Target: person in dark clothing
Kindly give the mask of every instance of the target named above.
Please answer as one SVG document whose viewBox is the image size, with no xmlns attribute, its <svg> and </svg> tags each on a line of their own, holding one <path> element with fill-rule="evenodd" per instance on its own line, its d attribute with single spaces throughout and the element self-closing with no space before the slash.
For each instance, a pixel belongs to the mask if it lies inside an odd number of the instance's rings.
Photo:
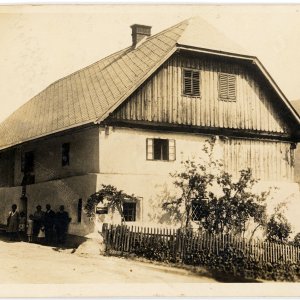
<svg viewBox="0 0 300 300">
<path fill-rule="evenodd" d="M 36 208 L 36 211 L 33 216 L 33 222 L 34 220 L 33 227 L 33 236 L 35 242 L 37 239 L 37 237 L 42 226 L 44 219 L 44 213 L 41 209 L 41 207 L 39 204 Z"/>
<path fill-rule="evenodd" d="M 63 205 L 61 205 L 58 212 L 56 213 L 55 218 L 55 225 L 57 236 L 57 242 L 60 244 L 64 244 L 66 240 L 66 236 L 68 228 L 68 225 L 71 220 L 69 217 L 68 212 L 65 211 Z"/>
<path fill-rule="evenodd" d="M 18 238 L 18 233 L 20 217 L 19 213 L 17 210 L 17 205 L 15 204 L 12 205 L 12 209 L 9 213 L 9 215 L 7 219 L 7 233 L 9 233 L 10 239 L 10 241 L 16 241 Z"/>
<path fill-rule="evenodd" d="M 45 238 L 46 244 L 51 244 L 53 240 L 53 234 L 55 218 L 55 212 L 52 210 L 50 205 L 48 204 L 47 203 L 43 222 L 45 230 Z"/>
</svg>

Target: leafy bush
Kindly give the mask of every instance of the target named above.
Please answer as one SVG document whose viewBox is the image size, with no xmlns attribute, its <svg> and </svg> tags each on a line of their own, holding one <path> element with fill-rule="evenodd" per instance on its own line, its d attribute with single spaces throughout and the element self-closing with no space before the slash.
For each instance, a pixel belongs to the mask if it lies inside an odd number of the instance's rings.
<svg viewBox="0 0 300 300">
<path fill-rule="evenodd" d="M 276 207 L 274 212 L 271 216 L 267 224 L 266 228 L 267 240 L 271 242 L 283 243 L 287 243 L 289 237 L 292 232 L 291 228 L 291 224 L 289 223 L 282 210 L 283 206 L 284 208 L 284 203 L 283 203 Z"/>
<path fill-rule="evenodd" d="M 266 206 L 265 202 L 271 190 L 260 193 L 253 193 L 253 187 L 259 181 L 253 178 L 251 169 L 241 170 L 239 178 L 235 181 L 232 175 L 225 171 L 222 162 L 214 157 L 215 139 L 207 140 L 203 148 L 203 154 L 198 162 L 191 160 L 182 161 L 182 170 L 171 174 L 174 179 L 174 185 L 180 191 L 180 196 L 173 200 L 164 202 L 163 207 L 166 211 L 175 212 L 181 211 L 181 216 L 185 223 L 185 228 L 190 227 L 190 224 L 193 219 L 193 205 L 197 205 L 197 215 L 196 220 L 200 226 L 210 233 L 244 233 L 249 223 L 253 222 L 256 226 L 255 230 L 260 226 L 265 225 L 266 215 Z"/>
<path fill-rule="evenodd" d="M 294 238 L 293 243 L 294 246 L 300 247 L 300 233 L 297 233 Z"/>
</svg>

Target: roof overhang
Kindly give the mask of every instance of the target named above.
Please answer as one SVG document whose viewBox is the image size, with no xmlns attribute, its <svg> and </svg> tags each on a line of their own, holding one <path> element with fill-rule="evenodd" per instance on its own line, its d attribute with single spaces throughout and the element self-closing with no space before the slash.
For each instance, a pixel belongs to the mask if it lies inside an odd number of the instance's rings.
<svg viewBox="0 0 300 300">
<path fill-rule="evenodd" d="M 85 122 L 66 127 L 62 130 L 61 129 L 50 132 L 52 133 L 47 133 L 36 136 L 34 136 L 30 138 L 22 140 L 20 140 L 17 142 L 12 144 L 8 144 L 2 147 L 0 147 L 0 151 L 1 153 L 4 149 L 5 150 L 13 148 L 20 147 L 24 144 L 54 137 L 55 136 L 63 135 L 68 133 L 72 131 L 73 132 L 78 131 L 84 128 L 89 128 L 94 126 L 95 124 L 94 122 L 88 121 L 89 122 Z"/>
</svg>

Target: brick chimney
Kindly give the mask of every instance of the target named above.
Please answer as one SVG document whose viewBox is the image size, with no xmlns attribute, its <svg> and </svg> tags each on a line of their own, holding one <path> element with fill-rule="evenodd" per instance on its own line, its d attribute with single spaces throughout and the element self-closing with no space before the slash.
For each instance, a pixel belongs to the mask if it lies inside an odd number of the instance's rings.
<svg viewBox="0 0 300 300">
<path fill-rule="evenodd" d="M 151 28 L 153 27 L 149 26 L 136 24 L 132 24 L 134 25 L 131 25 L 132 31 L 132 46 L 136 46 L 137 42 L 138 43 L 145 37 L 151 36 Z"/>
</svg>

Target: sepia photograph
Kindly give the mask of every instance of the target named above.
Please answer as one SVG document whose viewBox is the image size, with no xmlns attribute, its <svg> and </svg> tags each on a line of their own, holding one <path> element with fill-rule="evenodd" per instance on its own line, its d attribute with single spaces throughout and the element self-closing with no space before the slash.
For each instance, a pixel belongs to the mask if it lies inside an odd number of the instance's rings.
<svg viewBox="0 0 300 300">
<path fill-rule="evenodd" d="M 300 145 L 300 43 L 300 4 L 287 5 L 271 4 L 147 4 L 48 5 L 0 5 L 0 257 L 0 297 L 105 297 L 278 296 L 300 296 Z"/>
</svg>

